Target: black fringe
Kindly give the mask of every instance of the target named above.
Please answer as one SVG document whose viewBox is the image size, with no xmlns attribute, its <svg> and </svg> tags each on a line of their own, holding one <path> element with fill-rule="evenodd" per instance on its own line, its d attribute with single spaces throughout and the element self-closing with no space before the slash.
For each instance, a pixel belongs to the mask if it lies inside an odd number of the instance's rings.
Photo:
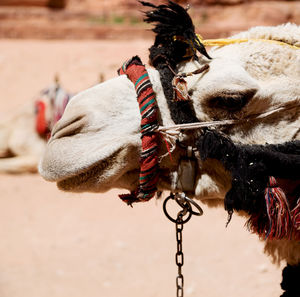
<svg viewBox="0 0 300 297">
<path fill-rule="evenodd" d="M 292 180 L 300 180 L 300 141 L 292 141 L 281 144 L 251 145 L 234 144 L 229 138 L 214 130 L 207 129 L 199 138 L 196 143 L 197 148 L 203 160 L 210 158 L 219 160 L 232 175 L 232 185 L 225 197 L 225 209 L 229 211 L 236 210 L 244 210 L 250 214 L 265 213 L 264 191 L 267 186 L 269 176 Z"/>
</svg>

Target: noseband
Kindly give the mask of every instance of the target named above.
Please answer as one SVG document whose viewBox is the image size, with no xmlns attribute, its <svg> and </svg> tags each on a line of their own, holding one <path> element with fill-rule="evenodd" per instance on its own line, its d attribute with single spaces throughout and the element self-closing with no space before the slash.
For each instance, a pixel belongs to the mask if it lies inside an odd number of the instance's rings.
<svg viewBox="0 0 300 297">
<path fill-rule="evenodd" d="M 125 202 L 130 205 L 135 202 L 147 201 L 153 197 L 157 191 L 158 173 L 158 140 L 158 134 L 156 131 L 158 127 L 158 106 L 156 100 L 156 95 L 154 91 L 147 71 L 145 67 L 138 56 L 136 56 L 124 63 L 117 73 L 121 74 L 126 74 L 129 80 L 134 84 L 137 95 L 141 117 L 141 131 L 142 149 L 140 159 L 140 164 L 139 185 L 137 189 L 130 194 L 120 195 L 120 198 Z"/>
</svg>

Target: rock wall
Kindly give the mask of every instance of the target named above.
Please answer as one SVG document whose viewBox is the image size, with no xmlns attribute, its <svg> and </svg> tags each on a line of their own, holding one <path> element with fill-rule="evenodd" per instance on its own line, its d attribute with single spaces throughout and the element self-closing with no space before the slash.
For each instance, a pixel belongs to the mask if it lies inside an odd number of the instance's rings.
<svg viewBox="0 0 300 297">
<path fill-rule="evenodd" d="M 265 25 L 270 26 L 290 22 L 300 24 L 300 1 L 286 0 L 218 0 L 173 0 L 185 6 L 190 5 L 189 11 L 197 28 L 209 38 L 221 37 L 230 35 L 253 26 Z M 139 12 L 143 9 L 140 3 L 136 0 L 69 0 L 69 9 L 97 12 L 101 15 L 114 14 L 118 13 L 125 17 L 135 17 L 142 22 L 142 14 Z M 157 5 L 168 2 L 166 0 L 148 0 Z"/>
<path fill-rule="evenodd" d="M 67 0 L 0 0 L 0 5 L 3 6 L 12 6 L 16 7 L 20 6 L 27 7 L 32 7 L 37 6 L 55 8 L 65 8 L 67 3 Z"/>
<path fill-rule="evenodd" d="M 24 38 L 47 39 L 127 39 L 153 37 L 148 25 L 143 23 L 143 15 L 140 10 L 145 10 L 137 0 L 0 0 L 0 38 Z M 231 35 L 254 26 L 264 25 L 271 26 L 289 22 L 300 24 L 300 1 L 278 1 L 264 0 L 260 1 L 250 0 L 180 0 L 179 3 L 186 6 L 190 4 L 190 12 L 198 32 L 206 38 L 219 38 Z M 151 0 L 155 4 L 167 3 L 166 1 L 158 0 Z M 49 6 L 57 8 L 65 9 L 50 9 Z"/>
</svg>

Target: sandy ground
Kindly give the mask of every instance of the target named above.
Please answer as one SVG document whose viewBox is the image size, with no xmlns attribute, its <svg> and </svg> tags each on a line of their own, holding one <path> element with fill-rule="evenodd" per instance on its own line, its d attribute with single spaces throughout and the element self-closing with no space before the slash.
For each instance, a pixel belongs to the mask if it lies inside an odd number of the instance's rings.
<svg viewBox="0 0 300 297">
<path fill-rule="evenodd" d="M 174 225 L 164 217 L 161 201 L 153 201 L 130 208 L 118 199 L 117 194 L 123 191 L 115 190 L 105 194 L 80 194 L 65 193 L 58 191 L 55 185 L 44 181 L 37 175 L 0 175 L 0 297 L 92 297 L 141 296 L 146 297 L 175 296 L 175 286 L 176 268 L 174 256 L 176 250 Z M 193 218 L 184 228 L 184 246 L 185 261 L 183 270 L 185 278 L 185 296 L 275 297 L 280 295 L 281 268 L 274 266 L 263 253 L 263 244 L 245 230 L 243 218 L 234 217 L 229 227 L 225 230 L 226 214 L 223 209 L 208 209 L 204 207 L 204 216 Z M 42 88 L 48 85 L 57 72 L 63 85 L 69 90 L 75 92 L 82 90 L 96 83 L 100 72 L 109 78 L 115 75 L 117 69 L 125 59 L 138 54 L 146 60 L 147 52 L 150 42 L 139 40 L 129 42 L 123 41 L 28 41 L 0 40 L 0 118 L 4 117 L 19 106 L 28 102 Z"/>
</svg>

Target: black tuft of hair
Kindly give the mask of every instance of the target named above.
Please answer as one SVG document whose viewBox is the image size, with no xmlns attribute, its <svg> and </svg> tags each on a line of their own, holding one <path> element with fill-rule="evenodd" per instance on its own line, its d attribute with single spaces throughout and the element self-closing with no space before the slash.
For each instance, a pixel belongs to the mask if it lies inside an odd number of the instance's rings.
<svg viewBox="0 0 300 297">
<path fill-rule="evenodd" d="M 157 6 L 151 3 L 143 1 L 139 1 L 143 6 L 150 7 L 154 9 L 146 12 L 145 13 L 146 17 L 145 17 L 144 21 L 148 23 L 154 23 L 155 25 L 152 30 L 156 35 L 155 46 L 159 46 L 168 47 L 169 44 L 174 42 L 174 38 L 178 39 L 186 43 L 188 48 L 193 52 L 194 59 L 198 59 L 197 56 L 197 51 L 209 59 L 211 59 L 206 50 L 204 46 L 200 41 L 195 32 L 195 28 L 191 19 L 186 9 L 179 5 L 169 0 L 167 5 L 159 5 Z"/>
<path fill-rule="evenodd" d="M 191 102 L 177 102 L 173 100 L 173 95 L 172 80 L 178 64 L 192 58 L 198 61 L 197 51 L 210 59 L 208 54 L 195 33 L 195 29 L 192 21 L 186 10 L 179 5 L 171 1 L 166 5 L 161 5 L 157 6 L 151 3 L 143 1 L 139 1 L 143 6 L 152 8 L 145 13 L 145 22 L 155 24 L 153 31 L 156 35 L 154 45 L 149 49 L 150 53 L 149 58 L 150 64 L 156 68 L 160 74 L 161 81 L 163 89 L 173 121 L 178 124 L 194 122 L 198 122 L 196 115 Z"/>
</svg>

